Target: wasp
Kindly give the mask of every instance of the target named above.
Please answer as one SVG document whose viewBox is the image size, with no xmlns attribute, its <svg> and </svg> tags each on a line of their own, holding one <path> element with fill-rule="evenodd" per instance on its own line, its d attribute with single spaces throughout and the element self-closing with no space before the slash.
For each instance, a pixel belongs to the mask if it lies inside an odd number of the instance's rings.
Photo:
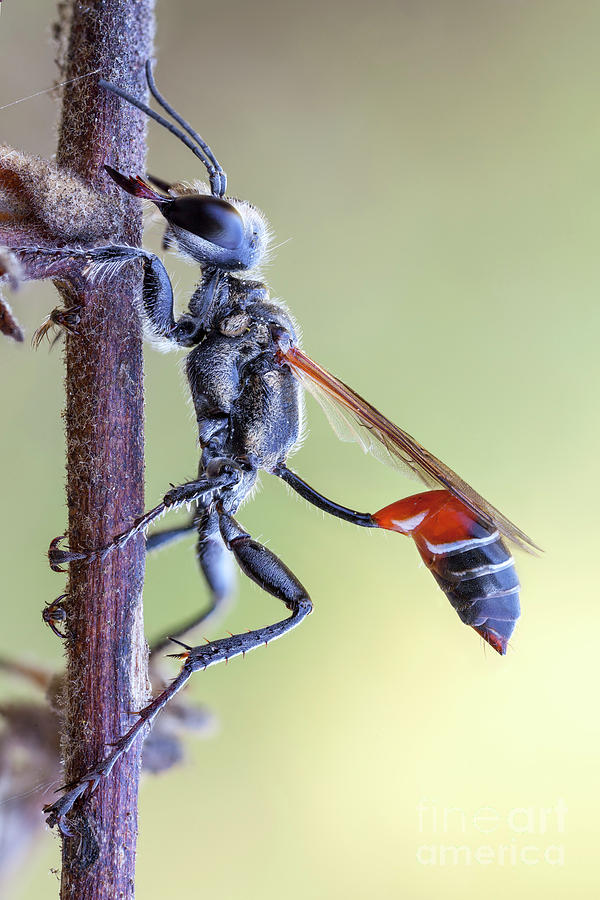
<svg viewBox="0 0 600 900">
<path fill-rule="evenodd" d="M 359 527 L 387 529 L 412 537 L 421 557 L 461 618 L 500 654 L 504 654 L 520 613 L 519 583 L 509 542 L 528 551 L 536 549 L 531 539 L 411 436 L 390 421 L 360 395 L 304 354 L 293 319 L 284 305 L 271 299 L 266 284 L 249 276 L 265 260 L 271 236 L 266 218 L 254 205 L 227 195 L 227 176 L 210 147 L 158 92 L 149 62 L 145 72 L 150 93 L 170 120 L 116 85 L 102 80 L 101 86 L 126 103 L 133 104 L 181 140 L 203 163 L 210 184 L 189 186 L 152 177 L 121 173 L 106 165 L 107 173 L 122 190 L 155 206 L 166 222 L 163 246 L 186 256 L 200 267 L 200 280 L 183 315 L 175 317 L 172 285 L 161 259 L 143 248 L 121 245 L 62 251 L 69 256 L 85 255 L 85 273 L 91 278 L 115 276 L 121 266 L 137 259 L 143 265 L 143 291 L 140 308 L 147 335 L 155 341 L 188 351 L 185 368 L 195 411 L 201 451 L 197 479 L 169 489 L 162 501 L 102 549 L 66 550 L 53 546 L 49 559 L 54 569 L 73 559 L 106 557 L 149 526 L 167 511 L 186 504 L 195 510 L 189 523 L 148 537 L 148 550 L 195 530 L 199 563 L 216 607 L 232 592 L 232 561 L 261 588 L 282 601 L 289 614 L 273 624 L 195 647 L 183 643 L 182 669 L 169 686 L 139 713 L 139 720 L 116 742 L 114 751 L 48 810 L 50 823 L 58 823 L 88 786 L 93 789 L 135 738 L 196 671 L 246 653 L 289 632 L 303 621 L 313 609 L 309 593 L 283 561 L 249 534 L 235 517 L 263 471 L 276 476 L 316 508 Z M 333 422 L 341 437 L 351 437 L 392 466 L 406 468 L 429 488 L 372 513 L 356 511 L 322 495 L 287 465 L 302 432 L 304 388 L 314 393 L 326 409 L 335 408 Z"/>
</svg>

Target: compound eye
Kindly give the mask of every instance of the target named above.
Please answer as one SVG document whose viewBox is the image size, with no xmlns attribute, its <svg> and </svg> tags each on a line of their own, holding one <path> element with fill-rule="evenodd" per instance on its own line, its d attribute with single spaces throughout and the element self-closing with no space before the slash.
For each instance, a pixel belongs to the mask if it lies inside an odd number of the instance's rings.
<svg viewBox="0 0 600 900">
<path fill-rule="evenodd" d="M 242 245 L 244 238 L 244 227 L 243 220 L 237 209 L 223 199 L 207 195 L 186 195 L 176 199 L 162 208 L 161 212 L 170 223 L 196 235 L 217 246 L 231 250 L 236 250 Z"/>
</svg>

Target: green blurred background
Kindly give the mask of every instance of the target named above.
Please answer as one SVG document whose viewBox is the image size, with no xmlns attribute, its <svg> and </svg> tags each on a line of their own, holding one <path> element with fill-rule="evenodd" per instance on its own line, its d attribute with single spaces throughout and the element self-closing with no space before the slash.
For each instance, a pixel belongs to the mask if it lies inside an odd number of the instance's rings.
<svg viewBox="0 0 600 900">
<path fill-rule="evenodd" d="M 159 1 L 156 78 L 163 91 L 209 140 L 230 175 L 230 190 L 266 210 L 281 246 L 266 277 L 302 323 L 306 351 L 352 385 L 454 467 L 530 534 L 547 551 L 541 560 L 519 555 L 523 613 L 506 659 L 499 658 L 461 623 L 406 539 L 363 531 L 323 517 L 270 479 L 239 519 L 284 558 L 311 591 L 317 612 L 298 632 L 264 650 L 196 678 L 191 691 L 219 715 L 219 733 L 209 741 L 190 740 L 188 764 L 161 778 L 145 780 L 141 796 L 138 896 L 158 899 L 173 891 L 225 898 L 410 898 L 591 897 L 598 891 L 597 842 L 599 814 L 597 658 L 598 236 L 600 229 L 600 8 L 596 2 L 308 2 L 302 3 Z M 61 667 L 61 645 L 40 621 L 40 609 L 64 584 L 44 562 L 48 539 L 65 529 L 61 355 L 3 341 L 0 350 L 2 405 L 0 558 L 4 612 L 0 652 Z M 196 436 L 177 359 L 147 350 L 147 501 L 153 504 L 168 485 L 195 474 Z M 334 438 L 320 410 L 309 399 L 310 434 L 293 465 L 308 481 L 343 503 L 371 511 L 420 488 Z M 53 5 L 4 0 L 0 22 L 0 106 L 53 84 L 53 52 L 48 38 Z M 147 633 L 156 634 L 206 600 L 189 542 L 148 561 L 145 600 Z M 2 140 L 43 156 L 54 152 L 56 106 L 47 94 L 0 111 Z M 55 895 L 58 839 L 47 832 L 13 896 L 29 900 Z M 148 168 L 168 180 L 201 176 L 196 160 L 181 145 L 152 125 Z M 274 620 L 281 607 L 245 581 L 227 628 L 245 628 Z M 56 301 L 49 287 L 28 284 L 13 304 L 30 333 Z M 185 299 L 195 273 L 174 260 L 167 263 Z M 491 830 L 475 817 L 481 807 L 493 809 Z M 147 239 L 155 247 L 161 231 L 153 225 Z M 4 695 L 19 690 L 3 677 Z M 467 848 L 456 858 L 442 846 Z"/>
</svg>

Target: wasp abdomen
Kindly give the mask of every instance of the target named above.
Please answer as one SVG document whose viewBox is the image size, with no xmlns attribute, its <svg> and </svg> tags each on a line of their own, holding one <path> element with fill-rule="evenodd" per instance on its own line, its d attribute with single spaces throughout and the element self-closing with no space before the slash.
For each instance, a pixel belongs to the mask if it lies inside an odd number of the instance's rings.
<svg viewBox="0 0 600 900">
<path fill-rule="evenodd" d="M 465 624 L 470 625 L 500 654 L 504 654 L 520 613 L 519 584 L 513 558 L 496 529 L 479 521 L 469 509 L 447 490 L 425 492 L 397 502 L 374 514 L 373 518 L 379 526 L 412 536 L 423 560 Z"/>
<path fill-rule="evenodd" d="M 512 556 L 496 532 L 493 541 L 485 542 L 469 549 L 461 549 L 434 557 L 430 562 L 422 552 L 424 559 L 438 583 L 464 623 L 473 627 L 500 653 L 504 653 L 520 613 L 519 590 L 520 586 Z"/>
</svg>

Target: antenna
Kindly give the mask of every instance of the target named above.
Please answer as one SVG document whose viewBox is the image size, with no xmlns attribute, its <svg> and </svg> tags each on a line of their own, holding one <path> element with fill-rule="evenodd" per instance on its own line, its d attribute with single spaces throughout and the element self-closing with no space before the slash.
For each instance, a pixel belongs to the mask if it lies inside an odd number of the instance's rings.
<svg viewBox="0 0 600 900">
<path fill-rule="evenodd" d="M 207 170 L 213 195 L 221 198 L 225 194 L 227 183 L 227 176 L 210 147 L 170 105 L 157 90 L 152 74 L 151 63 L 148 59 L 145 69 L 146 77 L 149 89 L 152 95 L 167 113 L 183 127 L 187 135 L 161 115 L 123 89 L 114 84 L 103 79 L 99 79 L 98 84 L 105 89 L 117 95 L 145 113 L 148 117 L 153 119 L 174 135 L 192 151 L 196 157 L 200 159 Z"/>
</svg>

